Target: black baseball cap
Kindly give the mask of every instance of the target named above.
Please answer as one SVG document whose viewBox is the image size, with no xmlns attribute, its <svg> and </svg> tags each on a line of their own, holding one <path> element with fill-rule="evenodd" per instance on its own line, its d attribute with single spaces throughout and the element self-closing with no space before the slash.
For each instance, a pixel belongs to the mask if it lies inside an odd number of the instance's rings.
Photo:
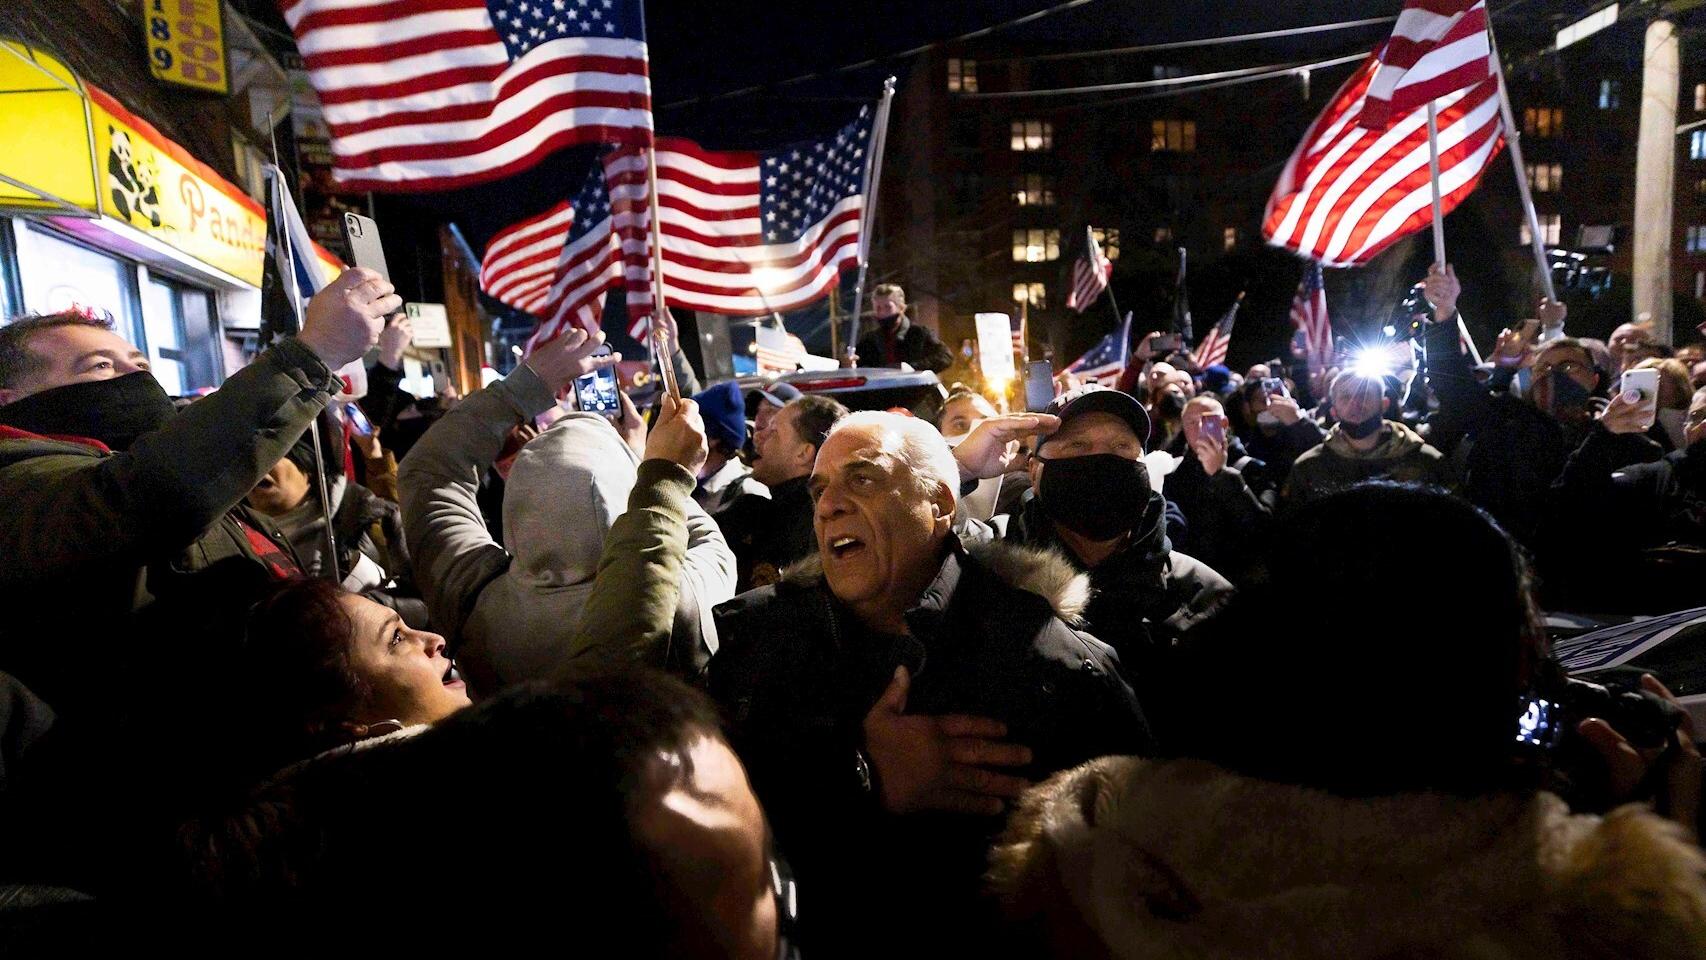
<svg viewBox="0 0 1706 960">
<path fill-rule="evenodd" d="M 1113 415 L 1128 423 L 1141 444 L 1147 449 L 1151 426 L 1148 414 L 1136 399 L 1123 391 L 1108 388 L 1096 383 L 1088 383 L 1058 395 L 1043 412 L 1059 417 L 1063 425 L 1072 418 L 1089 412 L 1101 412 Z"/>
</svg>

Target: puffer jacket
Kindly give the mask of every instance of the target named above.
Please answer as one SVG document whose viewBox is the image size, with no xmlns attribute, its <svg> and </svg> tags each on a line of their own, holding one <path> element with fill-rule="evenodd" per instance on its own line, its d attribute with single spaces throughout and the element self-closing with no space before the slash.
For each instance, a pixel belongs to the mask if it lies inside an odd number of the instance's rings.
<svg viewBox="0 0 1706 960">
<path fill-rule="evenodd" d="M 1706 956 L 1706 859 L 1677 826 L 1636 805 L 1598 816 L 1572 815 L 1561 799 L 1548 793 L 1460 797 L 1422 792 L 1357 799 L 1241 776 L 1200 760 L 1153 761 L 1109 756 L 1054 778 L 1028 792 L 992 856 L 992 879 L 1012 917 L 1038 932 L 1040 955 L 1139 960 L 1225 960 L 1260 957 L 1345 960 L 1427 957 L 1443 960 L 1677 960 Z"/>
<path fill-rule="evenodd" d="M 1320 446 L 1301 455 L 1293 466 L 1286 490 L 1287 500 L 1304 502 L 1367 480 L 1380 479 L 1444 486 L 1450 481 L 1442 454 L 1412 429 L 1396 421 L 1383 421 L 1381 437 L 1374 447 L 1365 451 L 1354 448 L 1338 424 L 1334 426 Z"/>
</svg>

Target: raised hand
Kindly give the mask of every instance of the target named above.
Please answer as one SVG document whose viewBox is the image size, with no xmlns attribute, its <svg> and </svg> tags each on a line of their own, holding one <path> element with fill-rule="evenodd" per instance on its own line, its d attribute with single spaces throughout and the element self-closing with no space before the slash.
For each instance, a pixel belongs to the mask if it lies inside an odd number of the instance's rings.
<svg viewBox="0 0 1706 960">
<path fill-rule="evenodd" d="M 380 333 L 378 340 L 380 363 L 392 370 L 400 370 L 402 366 L 403 353 L 413 340 L 412 323 L 406 315 L 399 314 L 391 318 Z"/>
<path fill-rule="evenodd" d="M 986 479 L 999 476 L 1015 468 L 1020 457 L 1017 441 L 1029 434 L 1049 435 L 1059 428 L 1060 418 L 1049 414 L 1023 413 L 993 417 L 980 422 L 953 451 L 964 479 Z"/>
<path fill-rule="evenodd" d="M 690 472 L 696 474 L 707 458 L 707 439 L 703 422 L 695 401 L 687 398 L 678 399 L 663 395 L 657 417 L 645 440 L 643 459 L 663 459 L 679 464 Z"/>
<path fill-rule="evenodd" d="M 360 358 L 377 342 L 387 316 L 402 307 L 402 299 L 394 293 L 394 287 L 375 271 L 360 267 L 347 270 L 310 299 L 306 307 L 303 328 L 297 339 L 311 350 L 331 369 L 336 370 Z"/>
<path fill-rule="evenodd" d="M 905 711 L 911 675 L 905 666 L 897 668 L 893 680 L 863 721 L 865 744 L 884 809 L 897 814 L 933 810 L 989 815 L 1000 814 L 1009 800 L 1017 799 L 1030 785 L 1026 779 L 990 769 L 1020 767 L 1032 762 L 1029 748 L 1004 741 L 1006 726 L 995 719 L 964 715 L 907 715 Z"/>
<path fill-rule="evenodd" d="M 1628 434 L 1645 433 L 1653 424 L 1654 408 L 1644 400 L 1629 401 L 1620 390 L 1611 399 L 1603 411 L 1598 414 L 1597 418 L 1600 425 L 1613 434 Z"/>
<path fill-rule="evenodd" d="M 592 355 L 604 342 L 603 332 L 590 335 L 583 329 L 574 328 L 537 348 L 524 362 L 554 393 L 561 393 L 577 378 L 598 369 L 610 366 L 620 360 L 620 354 Z"/>
<path fill-rule="evenodd" d="M 1451 264 L 1436 264 L 1431 265 L 1423 286 L 1424 296 L 1433 309 L 1436 322 L 1446 322 L 1455 315 L 1461 291 L 1461 286 Z"/>
</svg>

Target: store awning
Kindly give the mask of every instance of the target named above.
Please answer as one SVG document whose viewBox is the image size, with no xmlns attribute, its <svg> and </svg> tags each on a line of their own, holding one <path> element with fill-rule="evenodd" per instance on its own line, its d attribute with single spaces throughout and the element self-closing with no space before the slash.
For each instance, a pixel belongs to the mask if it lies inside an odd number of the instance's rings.
<svg viewBox="0 0 1706 960">
<path fill-rule="evenodd" d="M 78 234 L 107 232 L 126 246 L 163 246 L 178 258 L 186 257 L 253 288 L 261 283 L 266 233 L 265 211 L 257 202 L 99 88 L 81 81 L 64 63 L 41 50 L 15 40 L 0 40 L 0 212 L 77 219 L 64 225 Z"/>
</svg>

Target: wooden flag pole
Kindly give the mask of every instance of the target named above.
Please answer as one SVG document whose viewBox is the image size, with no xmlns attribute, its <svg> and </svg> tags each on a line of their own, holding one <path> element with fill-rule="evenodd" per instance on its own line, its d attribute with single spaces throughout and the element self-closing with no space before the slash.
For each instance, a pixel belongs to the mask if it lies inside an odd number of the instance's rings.
<svg viewBox="0 0 1706 960">
<path fill-rule="evenodd" d="M 665 286 L 663 270 L 664 262 L 661 239 L 661 222 L 655 145 L 647 144 L 647 163 L 650 229 L 652 253 L 652 281 L 653 309 L 649 329 L 652 353 L 658 365 L 665 390 L 671 398 L 679 400 L 681 395 L 673 366 L 673 353 L 663 320 L 666 315 Z"/>
<path fill-rule="evenodd" d="M 1437 116 L 1435 102 L 1430 100 L 1427 105 L 1427 125 L 1429 156 L 1429 168 L 1431 189 L 1433 251 L 1434 262 L 1442 265 L 1446 263 L 1446 252 L 1443 229 L 1443 220 L 1437 127 Z"/>
<path fill-rule="evenodd" d="M 1496 72 L 1501 115 L 1524 214 L 1528 223 L 1533 254 L 1546 299 L 1557 301 L 1551 269 L 1547 259 L 1543 238 L 1533 200 L 1520 143 L 1521 130 L 1516 126 L 1495 38 L 1489 21 L 1488 32 L 1491 59 Z"/>
<path fill-rule="evenodd" d="M 872 136 L 867 153 L 861 215 L 855 295 L 849 321 L 848 335 L 844 345 L 844 359 L 854 356 L 859 335 L 860 318 L 863 314 L 863 295 L 868 272 L 872 230 L 874 225 L 881 174 L 883 153 L 896 82 L 896 77 L 890 76 L 884 82 L 882 96 L 873 119 Z"/>
</svg>

